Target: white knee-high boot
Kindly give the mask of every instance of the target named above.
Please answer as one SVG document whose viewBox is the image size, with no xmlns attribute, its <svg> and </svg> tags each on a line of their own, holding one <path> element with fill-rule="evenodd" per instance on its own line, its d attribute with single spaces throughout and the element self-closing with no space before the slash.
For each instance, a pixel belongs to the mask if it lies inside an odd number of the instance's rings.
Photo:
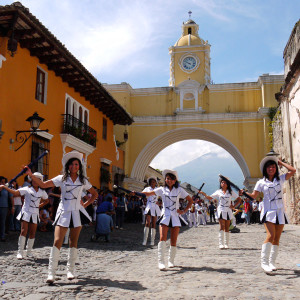
<svg viewBox="0 0 300 300">
<path fill-rule="evenodd" d="M 229 248 L 229 232 L 225 232 L 224 239 L 224 248 L 227 249 Z"/>
<path fill-rule="evenodd" d="M 151 228 L 151 241 L 150 245 L 153 246 L 155 242 L 156 230 L 155 228 Z"/>
<path fill-rule="evenodd" d="M 269 241 L 268 243 L 264 243 L 262 246 L 261 255 L 261 266 L 266 273 L 267 271 L 267 273 L 272 271 L 271 267 L 269 265 L 269 260 L 270 252 L 272 244 Z"/>
<path fill-rule="evenodd" d="M 33 257 L 32 253 L 32 249 L 35 241 L 35 239 L 28 239 L 27 242 L 27 248 L 26 246 L 27 253 L 27 257 Z"/>
<path fill-rule="evenodd" d="M 46 282 L 51 284 L 52 283 L 55 281 L 55 277 L 56 271 L 58 264 L 59 259 L 60 251 L 57 247 L 53 246 L 51 249 L 50 253 L 48 271 L 48 277 Z"/>
<path fill-rule="evenodd" d="M 224 249 L 224 232 L 225 231 L 221 230 L 219 232 L 219 247 L 220 249 Z"/>
<path fill-rule="evenodd" d="M 164 259 L 165 259 L 166 242 L 164 241 L 160 241 L 158 244 L 158 266 L 160 270 L 164 270 L 166 268 L 165 265 Z"/>
<path fill-rule="evenodd" d="M 168 263 L 168 267 L 173 268 L 174 266 L 174 261 L 177 249 L 177 247 L 175 246 L 170 246 L 169 253 Z"/>
<path fill-rule="evenodd" d="M 271 248 L 269 260 L 269 267 L 273 270 L 271 271 L 276 271 L 277 269 L 275 265 L 275 261 L 277 257 L 278 253 L 278 250 L 279 246 L 277 245 L 272 245 Z"/>
<path fill-rule="evenodd" d="M 149 227 L 146 227 L 145 225 L 144 230 L 144 236 L 142 245 L 144 245 L 144 247 L 147 243 L 148 236 L 149 232 Z"/>
<path fill-rule="evenodd" d="M 20 235 L 19 238 L 18 242 L 18 246 L 17 259 L 23 259 L 24 255 L 24 248 L 26 240 L 26 237 Z"/>
<path fill-rule="evenodd" d="M 75 278 L 75 265 L 77 258 L 77 248 L 73 247 L 71 248 L 69 248 L 68 256 L 67 269 L 67 279 L 71 280 Z"/>
</svg>

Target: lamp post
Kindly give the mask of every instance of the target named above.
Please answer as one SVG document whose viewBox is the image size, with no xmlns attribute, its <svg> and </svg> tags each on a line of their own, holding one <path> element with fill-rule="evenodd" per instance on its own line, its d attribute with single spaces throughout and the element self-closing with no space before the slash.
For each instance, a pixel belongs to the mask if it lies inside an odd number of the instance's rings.
<svg viewBox="0 0 300 300">
<path fill-rule="evenodd" d="M 28 140 L 33 134 L 37 134 L 39 132 L 48 132 L 48 129 L 44 130 L 40 130 L 38 129 L 42 121 L 43 123 L 44 119 L 45 118 L 40 117 L 36 111 L 34 114 L 26 119 L 30 124 L 31 130 L 20 131 L 16 131 L 16 141 L 22 144 L 14 151 L 18 151 Z M 28 137 L 27 134 L 27 133 L 29 133 Z"/>
</svg>

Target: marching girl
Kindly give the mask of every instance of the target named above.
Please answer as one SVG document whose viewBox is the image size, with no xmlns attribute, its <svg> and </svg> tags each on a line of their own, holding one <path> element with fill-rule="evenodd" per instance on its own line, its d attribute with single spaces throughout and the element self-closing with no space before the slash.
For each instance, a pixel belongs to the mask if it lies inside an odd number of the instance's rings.
<svg viewBox="0 0 300 300">
<path fill-rule="evenodd" d="M 283 162 L 274 156 L 267 156 L 260 162 L 260 169 L 264 177 L 257 182 L 252 193 L 253 194 L 247 193 L 255 199 L 261 192 L 264 194 L 262 208 L 260 216 L 261 223 L 264 223 L 267 235 L 262 247 L 261 254 L 261 266 L 266 273 L 271 272 L 276 270 L 275 261 L 278 254 L 279 241 L 284 225 L 288 223 L 284 209 L 284 205 L 282 197 L 282 190 L 284 182 L 289 179 L 295 174 L 296 170 L 295 168 Z M 279 176 L 278 166 L 282 166 L 286 168 L 288 172 Z"/>
<path fill-rule="evenodd" d="M 4 185 L 0 186 L 0 192 L 3 188 L 8 191 L 15 197 L 19 197 L 24 196 L 24 203 L 22 208 L 17 218 L 21 223 L 21 230 L 18 242 L 18 247 L 17 258 L 22 259 L 25 257 L 24 252 L 24 248 L 26 240 L 27 233 L 29 233 L 27 244 L 27 257 L 32 257 L 32 250 L 34 243 L 37 226 L 40 221 L 39 214 L 39 209 L 45 205 L 49 202 L 47 193 L 43 190 L 39 188 L 39 183 L 43 183 L 43 175 L 38 172 L 33 173 L 37 181 L 32 182 L 32 186 L 28 186 L 20 188 L 17 190 L 11 189 Z M 40 202 L 42 198 L 44 201 Z"/>
<path fill-rule="evenodd" d="M 197 228 L 197 216 L 195 199 L 196 199 L 194 195 L 192 199 L 192 204 L 188 211 L 189 211 L 189 226 L 190 228 L 193 227 L 193 223 L 195 228 L 196 226 Z"/>
<path fill-rule="evenodd" d="M 58 264 L 61 246 L 62 246 L 66 232 L 70 227 L 69 247 L 67 267 L 67 278 L 70 280 L 74 279 L 75 264 L 77 257 L 77 248 L 78 240 L 82 225 L 87 224 L 92 221 L 85 208 L 97 198 L 97 193 L 92 186 L 84 176 L 82 163 L 83 159 L 83 154 L 76 151 L 72 151 L 63 155 L 62 162 L 64 169 L 64 175 L 59 175 L 45 182 L 37 181 L 36 177 L 32 175 L 30 170 L 28 167 L 26 173 L 32 177 L 33 182 L 37 182 L 40 187 L 44 188 L 57 187 L 61 187 L 61 201 L 59 205 L 53 225 L 56 225 L 54 235 L 54 243 L 50 253 L 49 262 L 47 283 L 52 284 L 55 280 L 55 275 Z M 83 189 L 90 192 L 92 196 L 89 200 L 83 203 L 81 199 Z"/>
<path fill-rule="evenodd" d="M 146 216 L 146 220 L 144 230 L 144 237 L 142 245 L 146 246 L 150 227 L 150 222 L 151 224 L 151 240 L 150 245 L 153 246 L 154 244 L 156 232 L 156 223 L 157 217 L 160 217 L 161 213 L 159 206 L 157 204 L 157 195 L 147 196 L 147 202 L 144 214 Z M 147 179 L 149 187 L 144 188 L 143 192 L 150 192 L 154 190 L 157 184 L 157 180 L 153 177 L 151 177 Z"/>
<path fill-rule="evenodd" d="M 217 208 L 217 215 L 219 222 L 220 226 L 219 237 L 219 249 L 228 249 L 229 241 L 229 229 L 231 220 L 234 218 L 232 211 L 232 209 L 239 205 L 242 200 L 231 188 L 230 183 L 224 179 L 220 179 L 220 189 L 216 191 L 210 196 L 205 193 L 201 191 L 199 192 L 209 200 L 216 199 L 218 203 Z M 232 201 L 236 201 L 235 205 L 232 205 Z"/>
<path fill-rule="evenodd" d="M 193 203 L 192 198 L 188 194 L 183 188 L 179 187 L 178 176 L 176 171 L 165 169 L 162 174 L 165 180 L 165 186 L 157 188 L 150 192 L 143 192 L 147 197 L 156 195 L 161 197 L 163 204 L 162 215 L 159 220 L 160 228 L 160 241 L 158 244 L 158 266 L 160 270 L 166 269 L 164 257 L 165 255 L 167 235 L 169 228 L 171 228 L 171 245 L 169 250 L 168 267 L 174 267 L 174 261 L 176 253 L 176 247 L 177 239 L 182 222 L 186 225 L 186 223 L 181 216 L 182 214 L 186 213 Z M 180 198 L 187 199 L 188 203 L 187 207 L 183 210 L 178 209 L 180 205 L 179 200 Z"/>
</svg>

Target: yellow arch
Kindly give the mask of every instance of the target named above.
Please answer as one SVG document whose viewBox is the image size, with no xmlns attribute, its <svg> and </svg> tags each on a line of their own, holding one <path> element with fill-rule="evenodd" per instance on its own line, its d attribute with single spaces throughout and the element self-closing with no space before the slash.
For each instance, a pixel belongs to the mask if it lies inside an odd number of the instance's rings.
<svg viewBox="0 0 300 300">
<path fill-rule="evenodd" d="M 227 151 L 232 155 L 239 165 L 245 178 L 245 179 L 250 178 L 250 172 L 246 162 L 243 156 L 239 150 L 227 139 L 221 135 L 214 132 L 210 130 L 199 128 L 190 127 L 188 128 L 180 128 L 169 131 L 162 134 L 158 136 L 148 143 L 139 154 L 133 166 L 132 171 L 130 177 L 142 182 L 144 178 L 147 168 L 155 156 L 161 151 L 168 146 L 176 142 L 185 140 L 194 139 L 198 139 L 207 141 L 218 145 Z"/>
</svg>

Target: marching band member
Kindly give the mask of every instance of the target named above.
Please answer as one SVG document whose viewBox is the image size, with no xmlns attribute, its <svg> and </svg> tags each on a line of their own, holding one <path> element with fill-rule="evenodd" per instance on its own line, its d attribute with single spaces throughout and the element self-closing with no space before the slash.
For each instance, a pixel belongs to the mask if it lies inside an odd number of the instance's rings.
<svg viewBox="0 0 300 300">
<path fill-rule="evenodd" d="M 295 174 L 296 170 L 295 168 L 283 162 L 274 156 L 266 156 L 260 163 L 260 169 L 264 177 L 257 182 L 252 193 L 247 193 L 255 199 L 261 192 L 264 194 L 260 217 L 261 222 L 264 224 L 266 230 L 267 236 L 262 246 L 261 255 L 261 266 L 266 273 L 277 270 L 275 263 L 276 258 L 278 254 L 279 241 L 285 224 L 289 223 L 288 222 L 284 209 L 284 205 L 282 197 L 282 190 L 284 182 L 289 179 Z M 279 175 L 279 174 L 278 166 L 283 166 L 289 171 L 285 174 Z"/>
<path fill-rule="evenodd" d="M 158 266 L 160 270 L 164 270 L 166 268 L 164 258 L 166 246 L 167 234 L 170 227 L 171 229 L 171 240 L 169 252 L 168 265 L 170 268 L 174 267 L 174 261 L 176 253 L 176 247 L 177 239 L 179 232 L 182 223 L 187 224 L 181 216 L 183 214 L 191 207 L 193 200 L 184 189 L 179 186 L 178 175 L 176 171 L 165 169 L 162 174 L 165 180 L 165 186 L 157 188 L 150 192 L 143 192 L 147 197 L 149 196 L 156 195 L 161 197 L 163 204 L 162 215 L 159 221 L 160 227 L 160 241 L 158 245 Z M 179 209 L 180 204 L 179 201 L 180 198 L 188 200 L 188 204 L 184 211 Z"/>
<path fill-rule="evenodd" d="M 0 186 L 0 191 L 4 188 L 9 192 L 15 197 L 19 197 L 24 196 L 24 203 L 22 208 L 17 218 L 21 223 L 21 230 L 18 242 L 18 246 L 17 259 L 24 259 L 24 248 L 26 240 L 27 233 L 29 232 L 29 238 L 28 238 L 26 251 L 27 257 L 32 257 L 32 250 L 34 243 L 37 226 L 40 221 L 39 214 L 39 209 L 45 205 L 49 202 L 47 192 L 39 188 L 39 182 L 42 183 L 43 181 L 43 175 L 38 172 L 33 173 L 37 181 L 32 182 L 32 186 L 28 186 L 20 188 L 17 190 L 11 189 L 4 185 Z M 45 200 L 41 204 L 41 199 Z"/>
<path fill-rule="evenodd" d="M 200 226 L 201 224 L 206 225 L 205 218 L 204 220 L 203 208 L 201 204 L 200 199 L 198 199 L 196 205 L 195 204 L 195 209 L 197 212 L 197 226 Z"/>
<path fill-rule="evenodd" d="M 189 211 L 189 219 L 188 217 L 189 223 L 189 227 L 191 228 L 194 224 L 194 227 L 197 227 L 197 215 L 195 207 L 196 203 L 195 205 L 195 200 L 194 195 L 192 201 L 193 201 L 191 206 L 188 211 Z"/>
<path fill-rule="evenodd" d="M 70 280 L 74 279 L 75 264 L 77 257 L 77 248 L 78 240 L 82 225 L 87 224 L 92 221 L 85 209 L 89 204 L 93 203 L 97 196 L 97 193 L 92 186 L 84 176 L 82 163 L 83 159 L 83 154 L 76 151 L 72 151 L 63 155 L 62 162 L 64 169 L 64 175 L 59 175 L 45 182 L 38 181 L 37 177 L 33 175 L 28 167 L 26 172 L 32 179 L 32 181 L 37 183 L 41 188 L 60 187 L 61 189 L 61 201 L 59 205 L 53 225 L 56 225 L 54 235 L 54 243 L 50 253 L 49 262 L 47 283 L 52 284 L 55 280 L 55 275 L 58 264 L 61 246 L 62 246 L 67 229 L 70 228 L 70 238 L 67 267 L 67 278 Z M 92 195 L 89 200 L 83 203 L 81 199 L 83 189 L 89 191 Z"/>
<path fill-rule="evenodd" d="M 210 196 L 201 191 L 199 192 L 209 200 L 213 200 L 213 199 L 217 200 L 218 204 L 217 209 L 217 214 L 220 226 L 219 237 L 219 249 L 227 249 L 229 242 L 229 233 L 230 221 L 233 217 L 232 208 L 240 204 L 242 200 L 231 188 L 230 183 L 226 180 L 220 178 L 220 189 L 216 191 Z M 232 201 L 237 200 L 237 202 L 233 207 L 232 202 Z"/>
<path fill-rule="evenodd" d="M 146 220 L 144 230 L 144 236 L 142 245 L 146 246 L 150 227 L 150 223 L 151 225 L 151 240 L 150 245 L 153 246 L 154 244 L 156 232 L 156 223 L 157 217 L 160 217 L 161 213 L 159 206 L 157 204 L 157 195 L 147 196 L 147 202 L 144 214 L 146 216 Z M 149 187 L 144 188 L 143 192 L 149 192 L 154 191 L 155 188 L 157 184 L 156 178 L 152 177 L 151 177 L 147 180 Z"/>
</svg>

